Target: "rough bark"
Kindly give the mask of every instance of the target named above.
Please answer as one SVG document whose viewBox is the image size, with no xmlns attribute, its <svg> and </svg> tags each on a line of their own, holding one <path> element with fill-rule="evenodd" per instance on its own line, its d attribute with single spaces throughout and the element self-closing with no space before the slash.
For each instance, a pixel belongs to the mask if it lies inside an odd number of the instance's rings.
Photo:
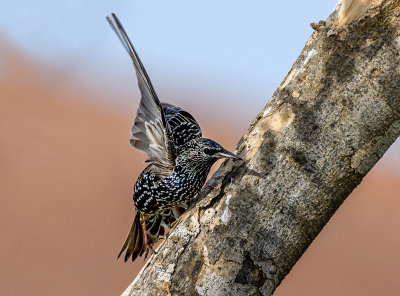
<svg viewBox="0 0 400 296">
<path fill-rule="evenodd" d="M 362 7 L 350 18 L 343 20 L 339 3 L 326 23 L 312 24 L 315 30 L 288 75 L 238 144 L 236 152 L 246 160 L 239 164 L 228 161 L 223 164 L 200 194 L 199 201 L 182 218 L 158 249 L 123 295 L 271 295 L 276 288 L 337 209 L 400 134 L 400 1 L 384 0 L 380 1 L 361 1 Z"/>
</svg>

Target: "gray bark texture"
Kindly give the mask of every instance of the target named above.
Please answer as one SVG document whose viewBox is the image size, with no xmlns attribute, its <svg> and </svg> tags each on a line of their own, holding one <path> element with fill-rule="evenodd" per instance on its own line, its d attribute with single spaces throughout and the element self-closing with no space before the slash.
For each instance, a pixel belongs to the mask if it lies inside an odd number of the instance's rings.
<svg viewBox="0 0 400 296">
<path fill-rule="evenodd" d="M 271 295 L 296 262 L 342 203 L 400 134 L 400 0 L 357 1 L 339 2 L 328 21 L 311 25 L 315 30 L 285 79 L 239 143 L 235 151 L 245 160 L 241 162 L 226 161 L 207 184 L 194 204 L 182 217 L 159 247 L 123 295 Z M 345 10 L 350 7 L 351 15 Z"/>
</svg>

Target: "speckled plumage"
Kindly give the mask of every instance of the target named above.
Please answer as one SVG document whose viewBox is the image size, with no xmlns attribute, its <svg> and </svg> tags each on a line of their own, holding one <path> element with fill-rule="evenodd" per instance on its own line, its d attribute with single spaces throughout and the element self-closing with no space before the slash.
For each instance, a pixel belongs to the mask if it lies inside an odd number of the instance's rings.
<svg viewBox="0 0 400 296">
<path fill-rule="evenodd" d="M 201 138 L 197 138 L 190 141 L 182 147 L 176 159 L 175 166 L 173 170 L 167 177 L 163 178 L 158 177 L 152 164 L 149 165 L 139 176 L 134 188 L 134 204 L 139 211 L 149 214 L 159 212 L 190 201 L 200 190 L 204 184 L 208 174 L 212 165 L 219 157 L 214 154 L 226 151 L 221 146 L 212 140 Z M 207 154 L 203 150 L 214 152 Z"/>
<path fill-rule="evenodd" d="M 211 167 L 215 161 L 221 158 L 241 159 L 212 140 L 203 138 L 200 127 L 192 115 L 178 107 L 160 102 L 148 76 L 137 54 L 123 28 L 116 16 L 112 14 L 108 21 L 131 57 L 137 73 L 139 87 L 142 95 L 137 114 L 131 129 L 131 137 L 130 142 L 133 147 L 146 153 L 150 158 L 146 161 L 150 163 L 139 176 L 134 187 L 133 199 L 137 212 L 130 231 L 118 257 L 125 251 L 125 262 L 132 256 L 132 260 L 142 255 L 157 239 L 164 231 L 163 226 L 169 226 L 179 215 L 179 207 L 193 199 L 203 186 Z"/>
</svg>

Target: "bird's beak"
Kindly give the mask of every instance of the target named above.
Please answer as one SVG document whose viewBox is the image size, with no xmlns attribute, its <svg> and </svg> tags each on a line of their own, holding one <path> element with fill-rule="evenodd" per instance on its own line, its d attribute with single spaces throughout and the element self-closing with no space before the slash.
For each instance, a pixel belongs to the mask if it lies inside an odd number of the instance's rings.
<svg viewBox="0 0 400 296">
<path fill-rule="evenodd" d="M 231 158 L 237 160 L 241 160 L 243 159 L 238 156 L 226 150 L 223 151 L 218 153 L 218 157 L 221 158 Z"/>
</svg>

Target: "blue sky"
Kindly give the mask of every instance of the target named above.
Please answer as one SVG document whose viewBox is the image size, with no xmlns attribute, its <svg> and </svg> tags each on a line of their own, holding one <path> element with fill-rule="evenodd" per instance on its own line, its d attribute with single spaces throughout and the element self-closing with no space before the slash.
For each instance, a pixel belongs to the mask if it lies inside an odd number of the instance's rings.
<svg viewBox="0 0 400 296">
<path fill-rule="evenodd" d="M 103 94 L 102 101 L 110 106 L 135 108 L 139 95 L 135 74 L 128 56 L 105 20 L 105 16 L 114 11 L 118 15 L 135 46 L 151 78 L 161 100 L 172 102 L 185 108 L 189 105 L 193 108 L 217 105 L 228 106 L 231 114 L 240 114 L 239 123 L 244 131 L 255 116 L 263 107 L 289 70 L 312 32 L 309 23 L 325 20 L 332 11 L 338 0 L 268 1 L 255 0 L 246 2 L 234 0 L 218 0 L 186 1 L 182 0 L 156 1 L 82 1 L 76 0 L 54 1 L 45 0 L 27 1 L 3 1 L 0 12 L 0 33 L 18 48 L 35 59 L 58 70 L 66 69 L 74 79 Z M 173 99 L 164 99 L 172 93 Z M 1 55 L 0 51 L 0 74 L 1 70 Z"/>
<path fill-rule="evenodd" d="M 326 18 L 334 8 L 337 0 L 321 1 L 316 0 L 300 1 L 249 1 L 245 5 L 243 1 L 187 1 L 181 0 L 159 1 L 80 1 L 76 0 L 62 1 L 39 0 L 35 1 L 16 1 L 3 2 L 0 14 L 0 34 L 4 34 L 20 48 L 41 60 L 47 61 L 55 67 L 65 67 L 72 71 L 77 78 L 105 91 L 110 88 L 130 88 L 135 77 L 128 57 L 105 21 L 105 16 L 114 11 L 122 21 L 143 61 L 157 90 L 161 92 L 165 89 L 193 89 L 193 91 L 207 94 L 207 89 L 212 89 L 222 97 L 230 97 L 240 105 L 243 97 L 252 98 L 258 109 L 265 104 L 266 100 L 281 82 L 312 32 L 309 24 Z"/>
</svg>

